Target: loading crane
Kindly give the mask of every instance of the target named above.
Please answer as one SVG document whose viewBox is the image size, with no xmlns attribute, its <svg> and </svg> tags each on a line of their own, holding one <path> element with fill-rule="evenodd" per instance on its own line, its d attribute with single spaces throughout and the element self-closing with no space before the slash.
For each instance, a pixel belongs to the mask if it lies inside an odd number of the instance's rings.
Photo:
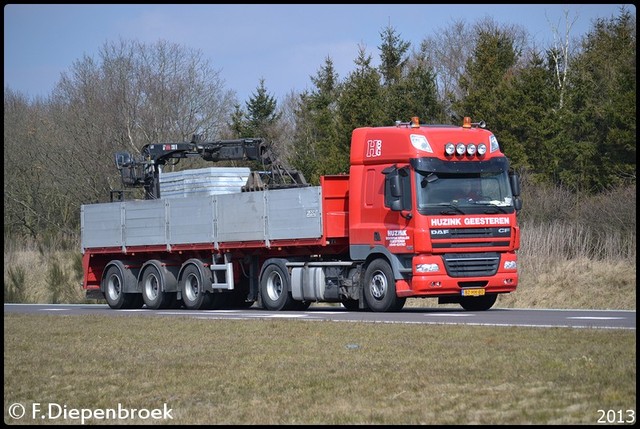
<svg viewBox="0 0 640 429">
<path fill-rule="evenodd" d="M 138 156 L 123 151 L 115 153 L 115 164 L 120 172 L 123 187 L 144 187 L 145 193 L 145 199 L 160 199 L 160 176 L 162 167 L 166 165 L 175 165 L 183 158 L 201 158 L 206 161 L 213 162 L 237 160 L 242 161 L 260 161 L 263 167 L 262 171 L 252 171 L 246 184 L 242 188 L 242 192 L 256 191 L 268 189 L 299 187 L 309 186 L 301 172 L 287 167 L 281 162 L 273 149 L 261 138 L 245 138 L 202 142 L 202 136 L 195 134 L 190 142 L 149 144 L 145 145 Z M 117 190 L 122 200 L 123 192 Z"/>
</svg>

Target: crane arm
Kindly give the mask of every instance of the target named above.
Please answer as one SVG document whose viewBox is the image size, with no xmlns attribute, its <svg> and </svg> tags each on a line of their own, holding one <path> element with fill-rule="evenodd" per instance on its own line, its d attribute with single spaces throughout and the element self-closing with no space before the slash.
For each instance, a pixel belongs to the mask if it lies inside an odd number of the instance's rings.
<svg viewBox="0 0 640 429">
<path fill-rule="evenodd" d="M 269 165 L 272 170 L 264 175 L 265 180 L 261 179 L 259 175 L 253 172 L 247 184 L 243 189 L 248 191 L 264 189 L 268 187 L 277 187 L 308 186 L 302 174 L 294 170 L 287 169 L 277 162 L 272 151 L 261 138 L 250 138 L 202 142 L 200 136 L 194 135 L 192 141 L 187 143 L 166 143 L 145 145 L 140 156 L 136 157 L 127 152 L 119 152 L 115 154 L 115 160 L 116 166 L 121 173 L 123 187 L 145 187 L 145 199 L 155 199 L 160 197 L 159 175 L 161 167 L 171 161 L 175 164 L 181 159 L 199 157 L 206 161 L 214 162 L 231 160 L 248 161 L 261 161 L 264 166 Z"/>
</svg>

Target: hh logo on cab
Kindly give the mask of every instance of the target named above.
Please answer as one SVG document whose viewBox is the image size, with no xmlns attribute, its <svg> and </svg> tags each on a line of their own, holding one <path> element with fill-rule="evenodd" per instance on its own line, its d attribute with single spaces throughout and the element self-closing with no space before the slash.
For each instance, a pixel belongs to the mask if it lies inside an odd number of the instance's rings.
<svg viewBox="0 0 640 429">
<path fill-rule="evenodd" d="M 368 158 L 381 156 L 382 142 L 382 140 L 368 140 L 367 143 L 367 150 L 366 157 Z"/>
</svg>

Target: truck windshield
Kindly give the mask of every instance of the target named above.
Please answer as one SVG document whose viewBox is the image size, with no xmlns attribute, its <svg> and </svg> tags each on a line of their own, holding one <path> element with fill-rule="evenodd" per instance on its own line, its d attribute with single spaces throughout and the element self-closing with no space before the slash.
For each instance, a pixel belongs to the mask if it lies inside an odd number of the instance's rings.
<svg viewBox="0 0 640 429">
<path fill-rule="evenodd" d="M 418 211 L 424 214 L 432 214 L 441 213 L 444 208 L 454 208 L 458 211 L 462 210 L 465 213 L 513 212 L 513 198 L 507 172 L 445 173 L 439 173 L 433 172 L 429 173 L 417 171 L 416 174 Z"/>
</svg>

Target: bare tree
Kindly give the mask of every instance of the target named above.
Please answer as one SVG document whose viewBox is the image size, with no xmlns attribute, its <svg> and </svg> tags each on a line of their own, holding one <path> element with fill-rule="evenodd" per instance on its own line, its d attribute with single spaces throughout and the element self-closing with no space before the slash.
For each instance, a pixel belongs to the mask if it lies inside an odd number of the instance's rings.
<svg viewBox="0 0 640 429">
<path fill-rule="evenodd" d="M 555 77 L 557 82 L 559 93 L 559 109 L 562 109 L 564 105 L 564 99 L 567 77 L 570 67 L 570 62 L 572 55 L 571 47 L 572 49 L 570 34 L 573 26 L 577 20 L 577 15 L 573 18 L 569 18 L 569 10 L 564 10 L 564 19 L 565 27 L 562 35 L 559 29 L 560 23 L 554 25 L 550 23 L 553 36 L 553 47 L 549 50 L 555 72 Z"/>
<path fill-rule="evenodd" d="M 68 71 L 63 73 L 50 97 L 31 104 L 26 98 L 5 89 L 5 199 L 5 232 L 32 237 L 37 240 L 63 232 L 78 233 L 80 204 L 108 200 L 110 190 L 121 189 L 120 176 L 114 164 L 114 153 L 121 150 L 135 152 L 148 143 L 181 142 L 190 140 L 193 134 L 204 134 L 207 139 L 218 139 L 235 98 L 234 93 L 226 90 L 218 72 L 196 51 L 161 41 L 151 45 L 128 41 L 106 43 L 99 52 L 98 60 L 87 55 L 74 62 Z"/>
<path fill-rule="evenodd" d="M 439 100 L 442 104 L 446 113 L 452 113 L 452 104 L 456 101 L 463 100 L 466 94 L 460 84 L 462 77 L 467 73 L 467 65 L 474 55 L 480 34 L 493 34 L 501 32 L 509 35 L 514 42 L 514 48 L 518 54 L 523 51 L 527 41 L 526 32 L 521 26 L 500 24 L 490 17 L 486 17 L 477 21 L 471 26 L 461 19 L 456 20 L 440 29 L 433 32 L 434 36 L 427 37 L 421 42 L 419 55 L 415 54 L 413 58 L 424 57 L 435 73 Z"/>
<path fill-rule="evenodd" d="M 109 196 L 107 190 L 120 187 L 119 180 L 113 164 L 113 154 L 119 150 L 139 151 L 144 144 L 188 141 L 193 134 L 201 134 L 210 139 L 218 138 L 234 101 L 234 94 L 226 90 L 217 70 L 212 69 L 199 52 L 162 41 L 150 45 L 129 41 L 121 41 L 117 43 L 107 43 L 101 48 L 99 61 L 86 57 L 74 64 L 70 73 L 63 75 L 54 93 L 57 141 L 53 143 L 57 150 L 50 154 L 49 162 L 58 169 L 57 181 L 69 181 L 78 200 L 99 200 Z"/>
<path fill-rule="evenodd" d="M 463 20 L 456 20 L 443 28 L 434 32 L 434 36 L 430 36 L 421 41 L 420 50 L 427 62 L 435 72 L 436 82 L 439 99 L 446 111 L 450 111 L 452 101 L 461 99 L 463 95 L 459 84 L 460 78 L 464 75 L 466 62 L 472 56 L 474 44 L 470 41 L 474 40 L 471 30 Z"/>
</svg>

